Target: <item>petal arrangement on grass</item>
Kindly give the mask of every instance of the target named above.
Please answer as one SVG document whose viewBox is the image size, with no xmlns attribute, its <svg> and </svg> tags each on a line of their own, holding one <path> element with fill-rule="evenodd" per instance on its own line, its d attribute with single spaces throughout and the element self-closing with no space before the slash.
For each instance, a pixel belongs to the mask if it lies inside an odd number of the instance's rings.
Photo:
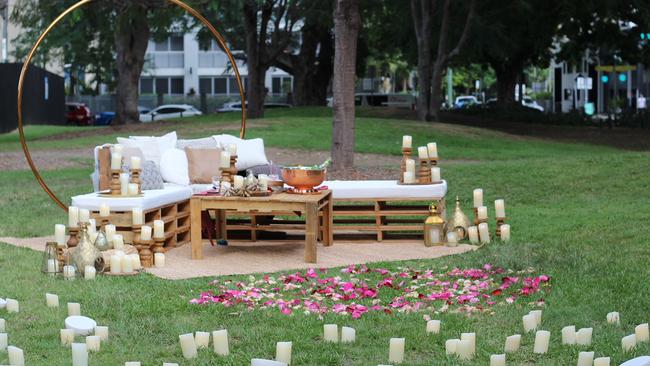
<svg viewBox="0 0 650 366">
<path fill-rule="evenodd" d="M 198 298 L 190 300 L 191 304 L 220 304 L 227 307 L 241 305 L 251 310 L 274 308 L 287 315 L 299 311 L 309 314 L 335 313 L 359 318 L 370 312 L 382 312 L 388 314 L 396 312 L 412 312 L 426 310 L 440 313 L 449 311 L 469 313 L 486 311 L 499 304 L 512 304 L 519 298 L 534 295 L 550 288 L 550 277 L 546 275 L 533 275 L 534 270 L 511 271 L 486 264 L 482 268 L 444 269 L 440 272 L 410 268 L 398 268 L 396 272 L 381 268 L 370 268 L 364 265 L 358 266 L 352 265 L 331 276 L 326 269 L 312 269 L 274 277 L 267 275 L 260 277 L 249 276 L 248 281 L 216 280 L 209 283 L 214 289 L 202 292 Z M 543 302 L 543 297 L 539 297 L 534 301 Z"/>
</svg>

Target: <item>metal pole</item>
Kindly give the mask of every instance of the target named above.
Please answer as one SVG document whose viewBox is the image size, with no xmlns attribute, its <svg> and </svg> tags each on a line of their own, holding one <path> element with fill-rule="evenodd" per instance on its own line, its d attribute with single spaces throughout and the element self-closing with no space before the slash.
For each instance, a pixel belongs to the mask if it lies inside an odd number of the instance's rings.
<svg viewBox="0 0 650 366">
<path fill-rule="evenodd" d="M 448 105 L 450 108 L 454 105 L 453 96 L 453 73 L 452 68 L 448 67 L 447 70 L 447 89 L 448 101 Z"/>
</svg>

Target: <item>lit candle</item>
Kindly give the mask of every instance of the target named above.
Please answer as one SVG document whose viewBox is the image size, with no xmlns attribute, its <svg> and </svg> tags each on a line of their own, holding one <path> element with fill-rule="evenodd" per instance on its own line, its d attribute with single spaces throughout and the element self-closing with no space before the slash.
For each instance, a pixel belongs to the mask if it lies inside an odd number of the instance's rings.
<svg viewBox="0 0 650 366">
<path fill-rule="evenodd" d="M 579 352 L 577 366 L 592 366 L 594 359 L 594 352 Z"/>
<path fill-rule="evenodd" d="M 19 303 L 17 300 L 8 298 L 6 300 L 6 308 L 7 312 L 12 313 L 18 313 L 20 308 Z"/>
<path fill-rule="evenodd" d="M 0 333 L 0 352 L 6 352 L 8 345 L 8 337 L 7 333 Z"/>
<path fill-rule="evenodd" d="M 291 363 L 292 349 L 292 342 L 277 342 L 276 347 L 276 361 L 286 363 L 284 364 L 290 365 Z"/>
<path fill-rule="evenodd" d="M 618 312 L 611 312 L 607 314 L 606 318 L 608 323 L 610 324 L 614 324 L 619 325 L 620 323 L 620 316 Z"/>
<path fill-rule="evenodd" d="M 537 322 L 534 315 L 530 314 L 529 314 L 522 316 L 524 330 L 525 332 L 529 332 L 535 330 L 537 327 Z"/>
<path fill-rule="evenodd" d="M 94 280 L 96 276 L 96 270 L 94 266 L 85 266 L 84 271 L 84 276 L 85 280 Z"/>
<path fill-rule="evenodd" d="M 111 170 L 121 170 L 122 166 L 122 154 L 117 152 L 113 152 L 111 155 Z"/>
<path fill-rule="evenodd" d="M 480 223 L 478 226 L 479 236 L 481 244 L 482 243 L 490 243 L 490 241 L 489 228 L 487 223 Z"/>
<path fill-rule="evenodd" d="M 126 273 L 132 273 L 133 271 L 133 266 L 132 259 L 129 257 L 125 255 L 126 256 L 120 256 L 120 258 L 121 272 Z"/>
<path fill-rule="evenodd" d="M 339 341 L 338 336 L 338 325 L 336 324 L 325 324 L 324 327 L 324 340 L 327 342 L 333 342 L 335 343 Z"/>
<path fill-rule="evenodd" d="M 509 353 L 515 352 L 519 349 L 521 342 L 521 335 L 517 334 L 509 336 L 508 336 L 505 343 L 504 352 Z"/>
<path fill-rule="evenodd" d="M 128 173 L 121 173 L 119 178 L 120 184 L 120 195 L 125 196 L 129 194 L 128 190 L 129 186 L 130 177 Z"/>
<path fill-rule="evenodd" d="M 65 346 L 69 346 L 74 342 L 74 338 L 75 334 L 73 329 L 60 329 L 60 339 L 61 345 Z"/>
<path fill-rule="evenodd" d="M 498 199 L 496 200 L 495 201 L 495 209 L 496 217 L 499 218 L 505 218 L 505 207 L 504 200 L 502 199 Z"/>
<path fill-rule="evenodd" d="M 151 240 L 152 230 L 151 226 L 145 225 L 144 224 L 141 228 L 140 240 L 147 241 Z"/>
<path fill-rule="evenodd" d="M 133 208 L 132 211 L 132 224 L 135 225 L 142 225 L 144 220 L 143 212 L 141 208 Z"/>
<path fill-rule="evenodd" d="M 411 172 L 404 172 L 403 175 L 403 179 L 404 183 L 408 184 L 412 184 L 415 183 L 415 174 Z"/>
<path fill-rule="evenodd" d="M 225 356 L 229 354 L 228 334 L 226 329 L 222 329 L 224 330 L 212 331 L 213 343 L 213 348 L 215 353 L 219 355 Z"/>
<path fill-rule="evenodd" d="M 100 207 L 99 211 L 99 215 L 102 217 L 106 217 L 110 216 L 110 208 L 108 204 L 101 204 Z"/>
<path fill-rule="evenodd" d="M 119 234 L 115 234 L 113 237 L 113 248 L 116 250 L 123 250 L 124 248 L 124 244 L 123 235 Z"/>
<path fill-rule="evenodd" d="M 356 338 L 356 332 L 354 328 L 344 326 L 344 327 L 341 328 L 341 342 L 344 343 L 351 343 L 355 342 Z"/>
<path fill-rule="evenodd" d="M 132 156 L 130 160 L 131 164 L 130 168 L 133 169 L 141 169 L 141 158 L 137 156 Z"/>
<path fill-rule="evenodd" d="M 506 355 L 504 354 L 494 354 L 490 356 L 490 366 L 506 366 Z"/>
<path fill-rule="evenodd" d="M 61 224 L 56 224 L 55 227 L 55 242 L 56 240 L 58 246 L 64 246 L 66 243 L 66 229 L 65 225 Z"/>
<path fill-rule="evenodd" d="M 233 185 L 234 189 L 243 189 L 244 177 L 237 175 L 235 175 L 233 179 Z"/>
<path fill-rule="evenodd" d="M 136 271 L 141 269 L 142 266 L 141 265 L 139 254 L 132 254 L 128 256 L 131 260 L 132 268 Z"/>
<path fill-rule="evenodd" d="M 427 160 L 428 158 L 428 154 L 427 147 L 425 146 L 420 146 L 422 147 L 418 147 L 418 156 L 420 160 Z"/>
<path fill-rule="evenodd" d="M 164 238 L 165 234 L 164 233 L 164 221 L 160 220 L 154 220 L 153 235 L 154 238 Z"/>
<path fill-rule="evenodd" d="M 593 366 L 610 366 L 610 357 L 601 357 L 594 359 L 594 361 Z"/>
<path fill-rule="evenodd" d="M 472 351 L 471 350 L 471 342 L 468 340 L 462 340 L 462 339 L 457 343 L 456 352 L 456 353 L 461 360 L 468 360 L 472 359 L 473 355 Z"/>
<path fill-rule="evenodd" d="M 631 334 L 622 338 L 621 342 L 623 351 L 626 352 L 632 351 L 636 346 L 636 336 L 635 334 Z"/>
<path fill-rule="evenodd" d="M 198 357 L 197 347 L 194 339 L 194 335 L 191 333 L 186 334 L 179 335 L 179 339 L 182 351 L 183 357 L 186 359 L 190 359 Z"/>
<path fill-rule="evenodd" d="M 470 243 L 477 244 L 475 243 L 479 243 L 479 238 L 478 227 L 476 226 L 470 226 L 468 229 L 468 235 Z"/>
<path fill-rule="evenodd" d="M 79 212 L 79 221 L 82 222 L 88 223 L 90 219 L 90 213 L 88 209 L 80 209 Z"/>
<path fill-rule="evenodd" d="M 505 242 L 509 242 L 510 240 L 511 233 L 509 224 L 504 224 L 500 226 L 500 232 L 501 230 L 500 236 L 501 240 Z"/>
<path fill-rule="evenodd" d="M 138 184 L 134 183 L 129 183 L 128 186 L 128 195 L 133 196 L 134 196 L 138 195 L 139 191 L 139 187 Z"/>
<path fill-rule="evenodd" d="M 437 334 L 440 332 L 440 328 L 441 324 L 440 320 L 429 320 L 426 325 L 426 332 L 429 333 Z"/>
<path fill-rule="evenodd" d="M 432 182 L 440 182 L 441 180 L 441 171 L 439 167 L 432 167 L 431 170 L 431 177 Z"/>
<path fill-rule="evenodd" d="M 478 188 L 473 190 L 473 197 L 474 207 L 477 208 L 483 206 L 483 190 L 480 188 Z"/>
<path fill-rule="evenodd" d="M 226 151 L 222 151 L 221 155 L 220 168 L 229 168 L 230 166 L 230 157 L 231 157 L 230 153 Z"/>
<path fill-rule="evenodd" d="M 644 323 L 636 326 L 635 328 L 636 342 L 638 343 L 647 342 L 650 338 L 649 328 L 648 323 Z"/>
<path fill-rule="evenodd" d="M 154 261 L 155 267 L 160 268 L 161 268 L 165 266 L 165 254 L 163 253 L 155 253 L 154 256 Z"/>
<path fill-rule="evenodd" d="M 105 226 L 106 239 L 110 242 L 113 242 L 116 234 L 116 226 L 112 224 L 109 224 Z"/>
<path fill-rule="evenodd" d="M 46 293 L 46 302 L 47 306 L 52 308 L 57 307 L 59 307 L 59 300 L 58 295 L 49 293 Z"/>
<path fill-rule="evenodd" d="M 210 334 L 209 332 L 197 331 L 195 334 L 195 341 L 197 348 L 207 348 L 209 345 Z"/>
<path fill-rule="evenodd" d="M 24 354 L 23 350 L 17 347 L 13 346 L 8 346 L 7 349 L 8 355 L 9 365 L 16 366 L 23 366 L 25 365 Z M 72 365 L 75 366 L 77 365 Z"/>
<path fill-rule="evenodd" d="M 402 141 L 402 148 L 411 148 L 412 146 L 412 136 L 406 135 L 404 135 Z"/>
<path fill-rule="evenodd" d="M 470 342 L 470 349 L 472 354 L 476 353 L 475 352 L 476 346 L 476 334 L 472 332 L 473 333 L 461 333 L 461 341 L 465 340 Z"/>
<path fill-rule="evenodd" d="M 78 227 L 79 219 L 79 208 L 74 206 L 70 206 L 68 209 L 68 227 L 73 228 L 74 228 Z"/>
<path fill-rule="evenodd" d="M 477 208 L 477 214 L 478 220 L 487 220 L 488 216 L 487 207 L 485 206 L 481 206 Z"/>
<path fill-rule="evenodd" d="M 458 343 L 461 340 L 457 339 L 450 339 L 445 341 L 445 349 L 446 355 L 451 355 L 455 354 L 457 349 Z"/>
<path fill-rule="evenodd" d="M 415 173 L 415 160 L 411 159 L 406 159 L 405 162 L 405 171 Z"/>
<path fill-rule="evenodd" d="M 571 325 L 570 326 L 566 326 L 561 330 L 562 338 L 562 344 L 569 345 L 574 345 L 576 342 L 576 331 L 575 326 Z"/>
<path fill-rule="evenodd" d="M 228 148 L 228 153 L 229 151 L 230 156 L 236 156 L 237 154 L 237 145 L 235 144 L 230 144 Z"/>
<path fill-rule="evenodd" d="M 550 331 L 540 330 L 536 332 L 534 347 L 534 353 L 541 354 L 547 353 L 548 352 L 550 337 Z"/>
<path fill-rule="evenodd" d="M 593 328 L 580 328 L 576 333 L 576 344 L 581 345 L 591 345 L 592 339 Z"/>
<path fill-rule="evenodd" d="M 458 237 L 456 232 L 454 231 L 450 231 L 446 233 L 447 243 L 452 244 L 457 244 L 458 242 Z"/>
<path fill-rule="evenodd" d="M 403 362 L 404 358 L 405 338 L 391 338 L 389 344 L 389 362 L 399 363 L 398 364 Z"/>
<path fill-rule="evenodd" d="M 429 159 L 430 158 L 436 158 L 438 157 L 437 144 L 438 143 L 432 142 L 427 144 L 427 150 Z"/>
<path fill-rule="evenodd" d="M 101 341 L 107 341 L 109 337 L 109 330 L 108 326 L 96 326 L 94 330 L 94 334 L 97 336 L 99 336 Z"/>
<path fill-rule="evenodd" d="M 69 316 L 77 316 L 81 315 L 80 307 L 80 303 L 67 303 L 68 315 Z"/>
<path fill-rule="evenodd" d="M 542 319 L 542 310 L 532 310 L 528 313 L 534 316 L 538 326 L 541 325 Z"/>
<path fill-rule="evenodd" d="M 116 255 L 112 255 L 110 259 L 110 273 L 113 274 L 120 274 L 121 272 L 121 260 L 120 256 Z"/>
<path fill-rule="evenodd" d="M 88 366 L 88 351 L 87 347 L 85 343 L 72 343 L 71 347 L 72 351 L 72 366 Z"/>
<path fill-rule="evenodd" d="M 100 347 L 101 341 L 100 337 L 95 335 L 91 335 L 86 337 L 86 344 L 88 351 L 94 352 L 98 352 L 100 351 Z"/>
</svg>

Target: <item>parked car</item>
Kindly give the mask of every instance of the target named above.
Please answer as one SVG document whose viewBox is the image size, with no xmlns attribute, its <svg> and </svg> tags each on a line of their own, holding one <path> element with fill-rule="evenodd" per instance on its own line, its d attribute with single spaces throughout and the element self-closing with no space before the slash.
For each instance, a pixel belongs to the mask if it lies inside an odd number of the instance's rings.
<svg viewBox="0 0 650 366">
<path fill-rule="evenodd" d="M 65 116 L 67 122 L 80 126 L 87 126 L 93 124 L 93 117 L 89 109 L 82 103 L 66 103 L 66 111 Z"/>
<path fill-rule="evenodd" d="M 97 126 L 105 126 L 110 125 L 115 117 L 116 112 L 112 111 L 105 111 L 99 113 L 95 115 L 95 120 L 94 124 Z M 140 115 L 145 114 L 150 112 L 150 109 L 145 107 L 139 106 L 138 105 L 138 110 Z"/>
<path fill-rule="evenodd" d="M 460 96 L 456 97 L 454 104 L 454 109 L 461 109 L 469 107 L 475 105 L 479 105 L 481 104 L 475 96 L 465 95 L 464 96 Z"/>
<path fill-rule="evenodd" d="M 169 105 L 162 105 L 146 113 L 140 113 L 140 122 L 148 122 L 160 120 L 179 118 L 195 116 L 202 115 L 202 112 L 197 109 L 191 105 L 184 104 L 178 105 L 171 104 Z"/>
<path fill-rule="evenodd" d="M 530 97 L 525 96 L 522 101 L 521 103 L 523 107 L 534 109 L 541 112 L 544 112 L 544 107 L 543 107 Z M 491 107 L 497 104 L 497 98 L 491 98 L 486 101 L 486 106 Z"/>
<path fill-rule="evenodd" d="M 216 110 L 218 113 L 238 111 L 241 111 L 241 102 L 230 102 L 222 105 L 222 107 Z M 284 103 L 264 103 L 264 109 L 290 108 L 293 105 Z M 247 107 L 249 102 L 246 102 Z"/>
</svg>

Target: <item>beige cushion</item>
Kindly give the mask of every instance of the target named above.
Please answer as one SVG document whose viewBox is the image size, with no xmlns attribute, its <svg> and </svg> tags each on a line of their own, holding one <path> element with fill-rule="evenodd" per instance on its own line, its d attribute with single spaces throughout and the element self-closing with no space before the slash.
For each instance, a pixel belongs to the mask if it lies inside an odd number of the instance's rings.
<svg viewBox="0 0 650 366">
<path fill-rule="evenodd" d="M 221 153 L 222 149 L 210 148 L 192 148 L 186 147 L 185 150 L 187 157 L 189 169 L 190 184 L 205 184 L 212 183 L 212 178 L 220 174 L 219 166 Z"/>
</svg>

